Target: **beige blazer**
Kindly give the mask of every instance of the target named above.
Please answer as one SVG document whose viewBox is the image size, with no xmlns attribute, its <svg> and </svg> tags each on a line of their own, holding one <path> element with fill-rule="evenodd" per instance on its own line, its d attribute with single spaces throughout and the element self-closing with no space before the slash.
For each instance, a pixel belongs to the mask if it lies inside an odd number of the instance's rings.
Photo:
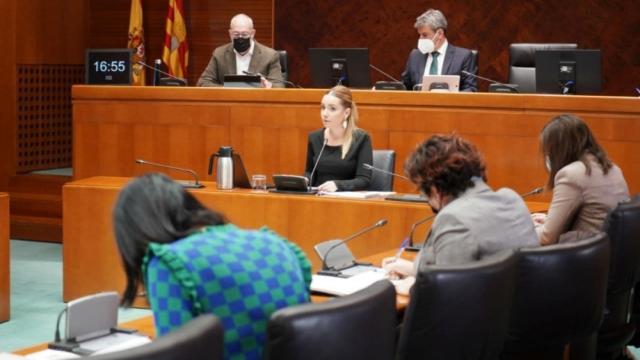
<svg viewBox="0 0 640 360">
<path fill-rule="evenodd" d="M 236 74 L 236 58 L 232 43 L 230 43 L 219 47 L 214 50 L 210 61 L 197 82 L 197 86 L 222 86 L 225 74 Z M 254 48 L 248 71 L 254 73 L 260 73 L 268 78 L 275 79 L 272 83 L 274 87 L 284 87 L 278 52 L 261 44 L 254 40 Z"/>
<path fill-rule="evenodd" d="M 601 231 L 605 219 L 609 211 L 615 207 L 618 203 L 629 198 L 629 190 L 620 168 L 614 165 L 605 176 L 594 157 L 590 156 L 591 174 L 586 175 L 586 167 L 580 160 L 567 165 L 558 171 L 554 179 L 554 185 L 552 201 L 546 219 L 542 225 L 537 226 L 536 230 L 541 244 L 545 245 L 557 243 L 560 236 L 569 231 L 576 231 L 592 233 Z"/>
</svg>

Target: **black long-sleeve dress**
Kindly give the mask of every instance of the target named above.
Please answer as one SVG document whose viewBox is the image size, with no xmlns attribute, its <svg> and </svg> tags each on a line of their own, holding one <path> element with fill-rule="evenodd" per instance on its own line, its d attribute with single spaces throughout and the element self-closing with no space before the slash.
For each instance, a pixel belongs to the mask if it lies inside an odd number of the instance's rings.
<svg viewBox="0 0 640 360">
<path fill-rule="evenodd" d="M 342 146 L 334 146 L 326 145 L 312 179 L 311 180 L 311 186 L 317 186 L 327 181 L 334 181 L 339 191 L 367 190 L 371 177 L 371 170 L 365 169 L 362 164 L 372 164 L 372 147 L 369 135 L 364 130 L 358 129 L 353 134 L 352 143 L 348 152 L 344 159 L 342 159 Z M 324 143 L 324 127 L 309 134 L 305 175 L 309 178 L 319 153 Z"/>
</svg>

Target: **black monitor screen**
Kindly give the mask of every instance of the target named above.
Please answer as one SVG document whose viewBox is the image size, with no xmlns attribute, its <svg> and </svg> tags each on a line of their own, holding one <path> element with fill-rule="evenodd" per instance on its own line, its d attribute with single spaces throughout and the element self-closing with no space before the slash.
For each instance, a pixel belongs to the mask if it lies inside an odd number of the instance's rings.
<svg viewBox="0 0 640 360">
<path fill-rule="evenodd" d="M 323 88 L 329 88 L 339 84 L 356 88 L 370 88 L 370 82 L 369 57 L 369 52 L 367 48 L 310 48 L 309 52 L 311 67 L 311 74 L 314 87 Z"/>
<path fill-rule="evenodd" d="M 111 85 L 122 84 L 127 85 L 131 84 L 132 75 L 131 72 L 131 60 L 133 49 L 86 49 L 86 61 L 85 65 L 86 75 L 85 79 L 87 84 L 102 84 Z"/>
<path fill-rule="evenodd" d="M 578 94 L 597 94 L 601 92 L 602 84 L 601 61 L 601 50 L 594 50 L 575 49 L 573 50 L 539 50 L 535 52 L 536 75 L 536 92 L 541 93 L 554 93 L 565 94 L 569 93 Z"/>
</svg>

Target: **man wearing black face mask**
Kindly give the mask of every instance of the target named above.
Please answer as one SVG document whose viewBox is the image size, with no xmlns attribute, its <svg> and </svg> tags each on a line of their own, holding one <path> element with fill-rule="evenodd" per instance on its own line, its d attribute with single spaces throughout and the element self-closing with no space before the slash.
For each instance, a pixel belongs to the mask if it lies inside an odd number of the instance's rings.
<svg viewBox="0 0 640 360">
<path fill-rule="evenodd" d="M 262 86 L 267 88 L 276 87 L 284 87 L 278 52 L 257 42 L 255 38 L 255 32 L 252 19 L 244 14 L 238 14 L 231 19 L 229 33 L 231 42 L 215 49 L 209 63 L 197 82 L 197 86 L 223 86 L 224 75 L 243 75 L 247 72 L 254 73 L 259 73 L 264 76 L 262 80 Z M 271 78 L 273 81 L 266 80 Z"/>
<path fill-rule="evenodd" d="M 520 196 L 511 189 L 504 188 L 494 191 L 486 184 L 485 165 L 484 159 L 473 144 L 455 135 L 449 136 L 440 136 L 436 135 L 419 145 L 405 162 L 405 171 L 408 176 L 428 198 L 429 205 L 437 215 L 425 244 L 414 264 L 406 260 L 391 258 L 382 263 L 387 270 L 405 276 L 414 276 L 419 262 L 441 265 L 445 264 L 462 264 L 474 261 L 506 249 L 538 246 L 537 235 L 527 207 Z"/>
</svg>

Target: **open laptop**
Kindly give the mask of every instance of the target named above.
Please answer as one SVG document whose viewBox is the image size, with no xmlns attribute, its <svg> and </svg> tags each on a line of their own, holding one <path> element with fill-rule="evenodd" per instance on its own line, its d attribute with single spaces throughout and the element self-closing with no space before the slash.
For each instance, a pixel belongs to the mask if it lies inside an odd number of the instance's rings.
<svg viewBox="0 0 640 360">
<path fill-rule="evenodd" d="M 224 75 L 223 87 L 238 88 L 261 88 L 261 79 L 259 75 L 231 75 L 227 74 L 229 75 Z"/>
<path fill-rule="evenodd" d="M 325 275 L 343 277 L 350 277 L 365 272 L 371 271 L 373 267 L 370 263 L 358 263 L 347 245 L 342 240 L 336 239 L 322 242 L 314 246 L 314 249 L 321 260 L 323 260 L 328 269 L 319 270 L 318 275 Z M 332 251 L 327 255 L 326 253 Z"/>
<path fill-rule="evenodd" d="M 422 87 L 422 91 L 441 92 L 459 92 L 460 76 L 458 75 L 425 75 L 423 78 Z"/>
<path fill-rule="evenodd" d="M 234 187 L 250 189 L 252 188 L 245 168 L 239 153 L 233 153 L 233 165 L 234 163 L 233 170 L 234 174 L 233 175 L 233 183 Z"/>
</svg>

